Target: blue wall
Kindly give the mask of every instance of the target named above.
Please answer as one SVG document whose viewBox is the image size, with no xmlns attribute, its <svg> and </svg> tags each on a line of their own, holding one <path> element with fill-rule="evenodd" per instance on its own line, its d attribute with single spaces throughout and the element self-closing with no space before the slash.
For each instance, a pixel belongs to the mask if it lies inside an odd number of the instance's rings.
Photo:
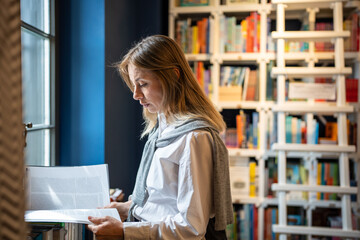
<svg viewBox="0 0 360 240">
<path fill-rule="evenodd" d="M 58 165 L 66 166 L 85 165 L 107 163 L 109 167 L 110 188 L 121 187 L 127 196 L 132 192 L 145 140 L 140 140 L 140 134 L 143 127 L 142 109 L 138 102 L 134 101 L 131 93 L 122 80 L 116 70 L 112 65 L 120 60 L 132 45 L 143 37 L 154 34 L 167 34 L 168 8 L 168 0 L 66 0 L 56 1 L 57 7 L 57 37 L 58 91 L 57 138 L 58 136 L 57 157 Z"/>
<path fill-rule="evenodd" d="M 58 40 L 59 98 L 58 137 L 59 141 L 58 150 L 58 160 L 60 165 L 67 166 L 100 164 L 104 163 L 105 109 L 105 61 L 104 57 L 105 53 L 105 5 L 104 0 L 63 0 L 58 2 L 58 28 L 56 33 Z"/>
</svg>

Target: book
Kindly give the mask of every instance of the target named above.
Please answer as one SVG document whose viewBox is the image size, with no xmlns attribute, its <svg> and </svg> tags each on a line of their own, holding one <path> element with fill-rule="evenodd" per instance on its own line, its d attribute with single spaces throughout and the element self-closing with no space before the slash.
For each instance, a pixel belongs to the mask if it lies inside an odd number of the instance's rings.
<svg viewBox="0 0 360 240">
<path fill-rule="evenodd" d="M 286 139 L 286 143 L 292 143 L 292 116 L 286 116 L 285 121 L 285 129 Z"/>
<path fill-rule="evenodd" d="M 246 218 L 245 209 L 245 204 L 244 207 L 242 209 L 238 210 L 239 228 L 239 235 L 240 239 L 249 239 L 248 231 L 249 227 L 248 226 L 249 224 Z"/>
<path fill-rule="evenodd" d="M 247 25 L 247 33 L 246 48 L 246 52 L 251 53 L 249 52 L 253 52 L 254 48 L 254 35 L 255 23 L 254 14 L 252 13 L 251 12 L 250 16 L 246 17 Z"/>
<path fill-rule="evenodd" d="M 236 127 L 237 131 L 238 147 L 240 147 L 241 148 L 244 137 L 244 127 L 243 120 L 244 114 L 238 114 L 236 117 Z"/>
<path fill-rule="evenodd" d="M 236 18 L 234 17 L 228 17 L 227 19 L 226 17 L 227 31 L 227 35 L 225 49 L 226 49 L 225 52 L 234 52 L 235 50 L 236 32 Z"/>
<path fill-rule="evenodd" d="M 192 31 L 192 53 L 194 54 L 198 54 L 200 51 L 200 47 L 199 43 L 198 38 L 199 29 L 197 25 L 191 27 Z"/>
<path fill-rule="evenodd" d="M 252 206 L 253 215 L 253 219 L 252 223 L 253 227 L 253 239 L 256 240 L 258 239 L 258 209 L 255 205 L 254 203 Z"/>
<path fill-rule="evenodd" d="M 236 128 L 227 128 L 225 132 L 225 145 L 230 148 L 234 148 L 238 147 L 237 130 Z"/>
<path fill-rule="evenodd" d="M 245 113 L 241 110 L 239 114 L 239 115 L 236 116 L 236 123 L 238 142 L 238 146 L 241 148 L 246 148 L 247 146 L 246 125 L 246 117 Z"/>
<path fill-rule="evenodd" d="M 230 166 L 230 171 L 229 169 L 230 175 L 231 193 L 233 201 L 234 202 L 236 202 L 236 200 L 244 198 L 249 196 L 249 190 L 250 186 L 249 177 L 249 167 L 248 165 L 246 166 Z"/>
<path fill-rule="evenodd" d="M 301 183 L 300 176 L 300 165 L 298 161 L 294 162 L 292 161 L 287 164 L 286 173 L 286 175 L 287 183 L 292 184 L 299 184 Z M 303 196 L 302 192 L 298 191 L 290 191 L 287 195 L 287 199 L 290 200 L 302 200 L 303 198 Z"/>
<path fill-rule="evenodd" d="M 309 180 L 309 172 L 307 168 L 303 165 L 300 165 L 299 170 L 300 178 L 300 182 L 301 184 L 308 185 L 309 181 L 308 178 Z M 302 192 L 302 199 L 308 200 L 309 196 L 309 193 L 307 192 Z"/>
<path fill-rule="evenodd" d="M 345 80 L 346 86 L 346 101 L 349 102 L 358 102 L 358 79 L 353 78 L 349 78 Z"/>
<path fill-rule="evenodd" d="M 276 183 L 278 182 L 277 175 L 277 165 L 276 158 L 269 158 L 267 161 L 267 166 L 266 171 L 268 182 L 267 180 L 266 194 L 268 198 L 275 198 L 277 192 L 272 190 L 271 188 L 272 184 Z"/>
<path fill-rule="evenodd" d="M 242 41 L 243 43 L 242 37 L 241 26 L 240 24 L 235 26 L 235 36 L 234 51 L 237 52 L 242 52 Z"/>
<path fill-rule="evenodd" d="M 325 167 L 324 176 L 324 185 L 332 185 L 332 181 L 330 177 L 330 163 L 324 163 Z M 329 200 L 329 193 L 325 192 L 323 196 L 324 196 L 323 200 Z"/>
<path fill-rule="evenodd" d="M 249 224 L 250 222 L 249 228 L 250 226 L 249 233 L 249 239 L 254 239 L 254 226 L 255 228 L 254 223 L 254 209 L 253 204 L 250 204 L 249 207 Z"/>
<path fill-rule="evenodd" d="M 209 4 L 209 0 L 180 0 L 180 6 L 184 7 L 187 6 L 208 6 Z"/>
<path fill-rule="evenodd" d="M 245 204 L 244 207 L 244 212 L 245 224 L 246 228 L 244 232 L 244 236 L 247 237 L 243 239 L 251 239 L 251 229 L 252 225 L 251 216 L 251 205 L 249 204 Z"/>
<path fill-rule="evenodd" d="M 249 82 L 250 68 L 246 68 L 245 70 L 244 77 L 244 83 L 242 95 L 242 101 L 246 101 L 247 94 Z"/>
<path fill-rule="evenodd" d="M 253 14 L 254 22 L 254 37 L 253 52 L 260 52 L 260 13 L 259 15 L 256 11 L 251 14 Z"/>
<path fill-rule="evenodd" d="M 110 216 L 115 218 L 120 221 L 120 217 L 116 209 L 96 209 L 110 204 L 108 171 L 107 164 L 100 165 L 69 167 L 34 167 L 30 166 L 26 168 L 27 189 L 28 203 L 28 208 L 25 214 L 25 222 L 64 222 L 92 224 L 87 218 L 90 216 L 102 217 L 103 216 Z"/>
<path fill-rule="evenodd" d="M 264 239 L 269 240 L 273 239 L 272 238 L 272 231 L 271 227 L 272 227 L 271 221 L 272 215 L 272 210 L 271 208 L 267 208 L 265 209 L 264 220 Z"/>
<path fill-rule="evenodd" d="M 246 52 L 247 39 L 248 33 L 248 29 L 247 31 L 248 26 L 248 22 L 247 19 L 243 19 L 245 20 L 242 20 L 240 24 L 241 26 L 241 32 L 242 44 L 242 48 L 241 52 Z"/>
<path fill-rule="evenodd" d="M 225 52 L 226 36 L 227 32 L 226 27 L 226 17 L 223 15 L 221 15 L 219 19 L 220 36 L 219 39 L 219 51 L 220 53 L 224 53 Z"/>
<path fill-rule="evenodd" d="M 272 226 L 273 224 L 277 224 L 278 222 L 278 209 L 276 208 L 272 208 L 272 215 L 271 222 Z M 279 234 L 272 231 L 272 240 L 278 239 Z"/>
<path fill-rule="evenodd" d="M 257 193 L 256 195 L 256 162 L 250 162 L 249 165 L 249 185 L 250 183 L 249 190 L 249 196 L 252 197 L 256 197 Z"/>
<path fill-rule="evenodd" d="M 257 112 L 252 112 L 253 129 L 252 133 L 253 139 L 253 148 L 256 149 L 258 148 L 258 140 L 259 142 L 258 135 L 259 137 L 258 129 L 259 117 L 259 113 Z"/>
<path fill-rule="evenodd" d="M 246 81 L 247 79 L 247 87 L 245 92 L 245 87 L 244 89 L 245 99 L 242 100 L 250 101 L 254 101 L 258 99 L 256 99 L 258 88 L 257 70 L 250 70 L 248 77 L 249 78 L 244 80 Z"/>
<path fill-rule="evenodd" d="M 298 124 L 298 118 L 296 117 L 292 117 L 291 126 L 291 143 L 297 143 L 297 138 L 298 126 L 297 122 Z"/>
<path fill-rule="evenodd" d="M 332 185 L 334 186 L 338 186 L 340 185 L 339 178 L 339 166 L 338 162 L 336 162 L 332 164 L 332 169 L 331 167 L 330 173 L 332 180 Z M 337 200 L 337 194 L 335 193 L 331 193 L 329 198 L 331 199 L 329 200 Z"/>
</svg>

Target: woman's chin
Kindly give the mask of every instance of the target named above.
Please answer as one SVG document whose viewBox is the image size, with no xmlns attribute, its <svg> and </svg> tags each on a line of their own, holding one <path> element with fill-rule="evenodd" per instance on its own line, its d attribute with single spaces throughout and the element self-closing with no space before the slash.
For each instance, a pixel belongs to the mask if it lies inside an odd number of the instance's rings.
<svg viewBox="0 0 360 240">
<path fill-rule="evenodd" d="M 148 112 L 154 114 L 154 113 L 158 113 L 158 111 L 150 107 L 144 107 Z"/>
</svg>

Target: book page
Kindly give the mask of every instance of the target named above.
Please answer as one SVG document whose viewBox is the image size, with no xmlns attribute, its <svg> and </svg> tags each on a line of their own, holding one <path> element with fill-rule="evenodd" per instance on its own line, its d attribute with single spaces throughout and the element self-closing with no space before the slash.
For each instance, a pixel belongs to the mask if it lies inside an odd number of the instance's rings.
<svg viewBox="0 0 360 240">
<path fill-rule="evenodd" d="M 110 204 L 108 171 L 106 163 L 102 165 L 83 166 L 73 167 L 27 167 L 26 169 L 28 198 L 27 210 L 52 210 L 75 209 L 95 209 Z"/>
<path fill-rule="evenodd" d="M 77 223 L 90 224 L 92 223 L 88 220 L 88 216 L 98 217 L 102 217 L 109 216 L 121 221 L 121 220 L 117 211 L 115 208 L 111 208 L 107 209 L 80 209 L 58 210 L 46 210 L 30 211 L 26 211 L 25 216 L 25 221 L 28 222 L 66 222 Z"/>
</svg>

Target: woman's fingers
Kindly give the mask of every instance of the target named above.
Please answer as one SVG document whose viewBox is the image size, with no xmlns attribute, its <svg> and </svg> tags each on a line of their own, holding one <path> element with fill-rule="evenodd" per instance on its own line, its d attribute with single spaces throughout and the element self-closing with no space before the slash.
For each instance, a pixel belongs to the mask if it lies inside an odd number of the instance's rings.
<svg viewBox="0 0 360 240">
<path fill-rule="evenodd" d="M 96 225 L 100 224 L 105 221 L 106 221 L 106 217 L 94 217 L 90 216 L 89 215 L 88 220 Z"/>
<path fill-rule="evenodd" d="M 104 208 L 117 208 L 117 202 L 114 202 L 110 203 L 110 204 L 103 207 Z"/>
<path fill-rule="evenodd" d="M 88 225 L 88 229 L 94 233 L 95 233 L 97 237 L 103 237 L 100 239 L 122 239 L 123 237 L 123 230 L 122 223 L 114 218 L 110 217 L 111 216 L 101 217 L 95 217 L 89 216 L 88 218 L 90 222 L 94 223 L 93 224 Z"/>
<path fill-rule="evenodd" d="M 88 224 L 88 229 L 94 233 L 97 234 L 102 227 L 100 225 L 107 220 L 106 217 L 96 217 L 88 216 L 88 220 L 94 224 Z"/>
<path fill-rule="evenodd" d="M 98 225 L 90 224 L 86 226 L 88 227 L 87 228 L 91 231 L 96 234 L 98 230 Z"/>
</svg>

